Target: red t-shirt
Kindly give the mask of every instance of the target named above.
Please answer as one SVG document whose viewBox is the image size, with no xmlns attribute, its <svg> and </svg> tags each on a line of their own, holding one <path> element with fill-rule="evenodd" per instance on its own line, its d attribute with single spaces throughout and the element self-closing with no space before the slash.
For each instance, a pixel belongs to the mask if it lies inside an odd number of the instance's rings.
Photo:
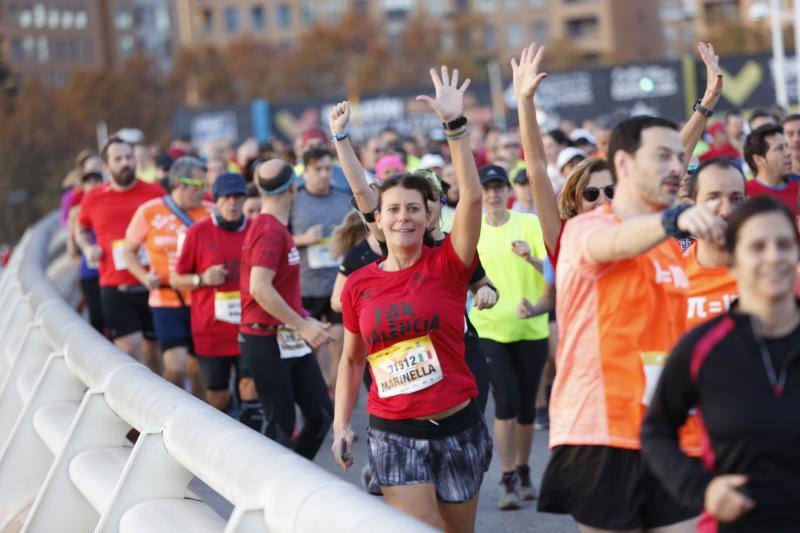
<svg viewBox="0 0 800 533">
<path fill-rule="evenodd" d="M 784 179 L 784 183 L 778 187 L 772 187 L 761 182 L 756 179 L 753 179 L 747 182 L 746 189 L 747 196 L 750 198 L 763 195 L 772 197 L 785 204 L 791 211 L 794 215 L 798 214 L 797 204 L 798 196 L 800 192 L 800 185 L 795 181 Z"/>
<path fill-rule="evenodd" d="M 255 266 L 263 267 L 275 272 L 272 285 L 291 308 L 302 316 L 307 314 L 303 311 L 300 283 L 300 256 L 291 234 L 285 225 L 271 214 L 260 214 L 251 224 L 246 236 L 242 252 L 240 283 L 242 310 L 242 318 L 240 329 L 243 333 L 258 335 L 275 334 L 275 331 L 265 331 L 254 326 L 280 326 L 283 322 L 268 314 L 256 301 L 249 291 L 251 268 Z"/>
<path fill-rule="evenodd" d="M 742 157 L 738 150 L 730 144 L 727 144 L 717 147 L 712 146 L 703 154 L 699 158 L 700 162 L 715 158 L 720 158 L 739 159 Z"/>
<path fill-rule="evenodd" d="M 403 341 L 410 341 L 429 335 L 441 368 L 442 379 L 420 390 L 384 398 L 380 397 L 375 378 L 371 387 L 367 407 L 368 412 L 381 418 L 397 420 L 421 417 L 446 410 L 476 396 L 478 392 L 474 378 L 465 361 L 465 322 L 464 313 L 468 280 L 477 262 L 477 253 L 470 267 L 466 267 L 456 253 L 448 236 L 439 248 L 423 248 L 422 258 L 414 265 L 396 272 L 384 272 L 378 265 L 380 261 L 364 267 L 347 277 L 342 296 L 343 323 L 349 332 L 361 335 L 370 355 L 375 354 Z M 375 377 L 374 369 L 370 368 L 371 374 Z"/>
<path fill-rule="evenodd" d="M 160 185 L 150 184 L 137 180 L 132 187 L 124 191 L 114 191 L 108 182 L 95 188 L 83 197 L 79 219 L 79 225 L 94 231 L 97 243 L 102 249 L 103 253 L 99 264 L 100 286 L 139 285 L 139 281 L 125 269 L 115 270 L 114 253 L 112 248 L 121 246 L 128 224 L 139 206 L 149 200 L 165 195 L 166 191 Z"/>
<path fill-rule="evenodd" d="M 217 226 L 213 218 L 194 224 L 186 234 L 175 269 L 176 274 L 201 274 L 214 265 L 224 265 L 228 275 L 224 284 L 214 287 L 200 287 L 191 292 L 191 328 L 196 354 L 200 356 L 239 356 L 239 349 L 237 339 L 239 325 L 230 321 L 218 320 L 215 308 L 215 299 L 236 298 L 239 292 L 239 284 L 242 249 L 249 225 L 246 220 L 239 231 L 226 231 Z"/>
<path fill-rule="evenodd" d="M 70 199 L 68 207 L 71 209 L 80 205 L 82 202 L 85 195 L 84 191 L 81 189 L 75 189 Z"/>
</svg>

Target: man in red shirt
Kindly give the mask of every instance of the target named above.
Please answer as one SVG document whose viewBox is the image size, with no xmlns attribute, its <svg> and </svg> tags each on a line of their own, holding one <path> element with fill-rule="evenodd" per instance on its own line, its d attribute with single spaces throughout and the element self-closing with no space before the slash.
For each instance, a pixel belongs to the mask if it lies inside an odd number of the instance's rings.
<svg viewBox="0 0 800 533">
<path fill-rule="evenodd" d="M 240 400 L 240 421 L 257 431 L 261 432 L 264 418 L 252 379 L 240 363 L 237 336 L 241 319 L 240 269 L 242 250 L 249 225 L 243 213 L 243 206 L 247 190 L 244 179 L 240 174 L 226 173 L 216 177 L 212 190 L 215 206 L 210 219 L 197 223 L 188 230 L 170 281 L 171 286 L 180 290 L 192 290 L 191 334 L 199 368 L 206 391 L 206 399 L 211 405 L 227 412 L 230 403 L 229 384 L 232 370 L 237 375 Z"/>
<path fill-rule="evenodd" d="M 79 227 L 77 242 L 87 260 L 89 266 L 99 265 L 102 309 L 110 337 L 119 348 L 140 360 L 144 359 L 151 368 L 158 369 L 156 342 L 152 317 L 148 303 L 148 291 L 127 269 L 124 259 L 124 242 L 125 230 L 139 205 L 166 194 L 161 186 L 148 184 L 136 179 L 133 146 L 118 137 L 111 137 L 102 151 L 105 168 L 111 177 L 110 181 L 90 191 L 83 199 L 78 221 Z M 91 230 L 96 234 L 96 244 L 91 244 Z"/>
<path fill-rule="evenodd" d="M 745 159 L 755 178 L 747 183 L 747 196 L 751 198 L 762 195 L 771 196 L 783 203 L 790 209 L 793 214 L 797 215 L 797 200 L 800 187 L 797 182 L 786 178 L 791 170 L 791 152 L 782 126 L 775 124 L 767 124 L 756 129 L 750 133 L 746 139 L 744 149 Z"/>
<path fill-rule="evenodd" d="M 291 447 L 299 454 L 313 461 L 331 425 L 333 413 L 332 404 L 316 358 L 312 354 L 312 350 L 331 341 L 330 324 L 324 324 L 313 318 L 303 309 L 300 284 L 300 256 L 287 225 L 297 189 L 297 177 L 291 167 L 282 160 L 272 159 L 255 166 L 254 179 L 261 194 L 262 212 L 252 223 L 243 247 L 240 280 L 242 311 L 239 338 L 242 359 L 254 379 L 259 398 L 267 418 L 266 436 L 289 447 L 295 423 L 295 403 L 301 408 L 305 425 Z"/>
<path fill-rule="evenodd" d="M 705 161 L 710 159 L 723 157 L 731 159 L 740 159 L 741 155 L 737 149 L 730 144 L 723 122 L 716 122 L 708 127 L 707 131 L 712 137 L 712 143 L 708 150 L 699 157 L 700 161 Z"/>
</svg>

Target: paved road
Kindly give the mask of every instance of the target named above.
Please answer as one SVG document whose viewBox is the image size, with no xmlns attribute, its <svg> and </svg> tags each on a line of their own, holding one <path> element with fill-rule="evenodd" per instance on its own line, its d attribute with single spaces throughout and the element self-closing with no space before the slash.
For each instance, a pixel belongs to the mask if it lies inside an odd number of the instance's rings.
<svg viewBox="0 0 800 533">
<path fill-rule="evenodd" d="M 499 511 L 495 505 L 500 495 L 500 487 L 499 483 L 501 475 L 499 461 L 495 452 L 489 472 L 484 477 L 478 509 L 476 531 L 480 533 L 486 532 L 497 533 L 505 532 L 522 533 L 574 533 L 578 531 L 573 520 L 568 516 L 537 513 L 535 507 L 536 502 L 524 502 L 521 510 L 507 511 Z M 352 425 L 354 430 L 360 437 L 354 445 L 354 456 L 356 464 L 345 473 L 335 464 L 329 450 L 330 440 L 320 452 L 315 461 L 318 465 L 355 484 L 360 486 L 359 476 L 362 466 L 367 459 L 366 442 L 367 415 L 364 406 L 363 394 L 354 412 Z M 538 487 L 548 456 L 546 431 L 536 435 L 531 465 L 534 482 Z M 194 480 L 190 488 L 199 494 L 219 513 L 226 518 L 230 515 L 231 505 L 198 480 Z M 486 409 L 489 415 L 489 426 L 491 431 L 491 413 L 495 412 L 491 399 Z"/>
</svg>

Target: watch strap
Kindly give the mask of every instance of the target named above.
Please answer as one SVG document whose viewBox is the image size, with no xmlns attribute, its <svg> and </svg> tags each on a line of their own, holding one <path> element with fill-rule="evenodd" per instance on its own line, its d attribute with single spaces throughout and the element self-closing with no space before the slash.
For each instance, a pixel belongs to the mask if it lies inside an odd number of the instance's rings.
<svg viewBox="0 0 800 533">
<path fill-rule="evenodd" d="M 442 123 L 443 129 L 446 131 L 454 131 L 466 125 L 467 123 L 467 118 L 463 115 L 451 121 Z"/>
<path fill-rule="evenodd" d="M 692 108 L 693 110 L 698 112 L 707 118 L 709 118 L 713 115 L 714 111 L 705 107 L 701 105 L 701 99 L 697 99 Z"/>
</svg>

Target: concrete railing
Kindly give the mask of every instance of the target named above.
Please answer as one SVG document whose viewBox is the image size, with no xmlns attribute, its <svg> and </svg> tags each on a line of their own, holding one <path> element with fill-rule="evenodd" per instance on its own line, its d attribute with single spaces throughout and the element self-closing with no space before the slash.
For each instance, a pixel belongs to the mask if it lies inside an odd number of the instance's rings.
<svg viewBox="0 0 800 533">
<path fill-rule="evenodd" d="M 92 329 L 67 300 L 74 299 L 75 270 L 60 254 L 63 244 L 56 217 L 50 216 L 26 232 L 0 283 L 0 531 L 51 532 L 272 532 L 419 532 L 431 529 L 255 432 L 166 381 L 119 350 Z M 231 517 L 226 521 L 187 487 L 195 476 L 233 505 Z M 125 437 L 134 428 L 141 434 L 133 445 Z"/>
</svg>

